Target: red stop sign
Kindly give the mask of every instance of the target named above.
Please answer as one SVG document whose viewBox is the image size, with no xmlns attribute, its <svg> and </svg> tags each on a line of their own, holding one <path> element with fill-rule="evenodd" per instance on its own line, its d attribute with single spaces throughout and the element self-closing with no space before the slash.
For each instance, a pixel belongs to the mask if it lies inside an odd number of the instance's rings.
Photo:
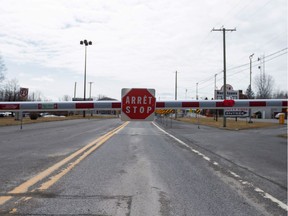
<svg viewBox="0 0 288 216">
<path fill-rule="evenodd" d="M 121 119 L 125 121 L 134 120 L 150 120 L 150 121 L 154 119 L 154 114 L 156 101 L 155 96 L 155 91 L 156 90 L 152 89 L 132 88 L 134 89 L 122 89 L 122 98 L 121 111 L 122 109 L 121 115 Z"/>
</svg>

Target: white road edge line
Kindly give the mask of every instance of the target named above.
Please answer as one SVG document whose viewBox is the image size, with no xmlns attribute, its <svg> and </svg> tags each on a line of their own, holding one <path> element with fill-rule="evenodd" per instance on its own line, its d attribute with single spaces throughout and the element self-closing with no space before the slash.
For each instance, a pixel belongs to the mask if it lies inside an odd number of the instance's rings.
<svg viewBox="0 0 288 216">
<path fill-rule="evenodd" d="M 243 181 L 239 175 L 229 170 L 228 171 L 229 173 L 236 178 L 238 178 L 238 180 L 241 184 L 245 185 L 249 185 L 254 188 L 254 190 L 264 198 L 268 199 L 273 202 L 278 204 L 278 206 L 287 211 L 288 211 L 288 207 L 286 204 L 259 188 L 254 186 L 253 184 L 246 181 Z M 162 132 L 175 140 L 179 143 L 183 145 L 189 149 L 196 154 L 200 156 L 203 156 L 201 157 L 214 165 L 219 166 L 220 166 L 217 162 L 213 161 L 212 163 L 211 159 L 200 152 L 191 147 L 187 144 L 181 140 L 174 136 L 158 126 L 158 125 L 153 122 L 151 123 L 156 127 Z"/>
</svg>

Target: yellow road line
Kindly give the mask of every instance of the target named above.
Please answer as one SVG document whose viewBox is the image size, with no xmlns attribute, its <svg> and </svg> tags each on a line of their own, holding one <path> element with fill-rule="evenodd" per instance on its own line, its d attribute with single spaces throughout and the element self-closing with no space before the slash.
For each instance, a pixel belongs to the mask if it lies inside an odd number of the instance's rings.
<svg viewBox="0 0 288 216">
<path fill-rule="evenodd" d="M 23 193 L 27 192 L 29 188 L 45 178 L 64 165 L 81 154 L 84 153 L 83 155 L 76 160 L 73 164 L 73 165 L 74 166 L 70 165 L 63 171 L 63 175 L 62 172 L 61 172 L 55 176 L 50 180 L 42 185 L 39 189 L 44 189 L 49 187 L 55 183 L 57 181 L 69 171 L 77 164 L 90 154 L 90 153 L 94 151 L 110 138 L 126 126 L 129 122 L 125 122 L 125 123 L 102 136 L 75 152 L 66 158 L 57 163 L 45 170 L 39 173 L 35 176 L 8 192 L 8 194 L 12 194 L 10 195 L 16 194 Z M 3 205 L 5 203 L 13 197 L 14 196 L 0 196 L 0 205 Z M 84 152 L 88 149 L 90 149 L 86 152 Z"/>
<path fill-rule="evenodd" d="M 70 164 L 69 165 L 66 169 L 62 170 L 61 172 L 50 178 L 51 179 L 41 185 L 38 189 L 41 190 L 45 190 L 52 186 L 55 183 L 72 169 L 84 159 L 90 154 L 98 148 L 109 139 L 117 132 L 115 132 L 110 134 L 109 134 L 106 136 L 101 140 L 94 146 L 92 147 L 87 151 L 82 154 L 77 160 Z M 118 130 L 117 131 L 121 130 L 123 127 Z"/>
</svg>

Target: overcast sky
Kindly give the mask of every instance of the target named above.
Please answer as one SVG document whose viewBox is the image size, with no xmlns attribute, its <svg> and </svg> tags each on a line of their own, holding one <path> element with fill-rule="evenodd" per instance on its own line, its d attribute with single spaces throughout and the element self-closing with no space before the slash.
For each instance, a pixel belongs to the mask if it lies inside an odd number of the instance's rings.
<svg viewBox="0 0 288 216">
<path fill-rule="evenodd" d="M 47 100 L 60 100 L 65 94 L 73 97 L 75 81 L 77 85 L 76 97 L 83 97 L 85 46 L 80 45 L 80 41 L 86 39 L 94 44 L 87 47 L 87 96 L 89 96 L 89 82 L 93 82 L 92 87 L 92 96 L 103 95 L 121 100 L 121 88 L 155 88 L 157 100 L 173 100 L 175 96 L 175 71 L 178 71 L 178 100 L 185 100 L 196 99 L 196 84 L 198 82 L 199 98 L 213 97 L 215 73 L 218 90 L 223 84 L 223 37 L 222 32 L 210 30 L 224 27 L 228 29 L 236 29 L 236 31 L 226 33 L 227 71 L 227 83 L 232 85 L 235 90 L 241 89 L 245 92 L 249 84 L 249 56 L 254 53 L 252 61 L 252 90 L 255 86 L 253 80 L 255 75 L 260 73 L 258 57 L 263 60 L 265 55 L 265 73 L 269 74 L 275 78 L 275 89 L 287 90 L 287 0 L 126 0 L 0 0 L 0 54 L 3 58 L 7 69 L 5 73 L 7 80 L 15 78 L 19 81 L 20 86 L 29 88 L 29 92 L 40 91 Z"/>
</svg>

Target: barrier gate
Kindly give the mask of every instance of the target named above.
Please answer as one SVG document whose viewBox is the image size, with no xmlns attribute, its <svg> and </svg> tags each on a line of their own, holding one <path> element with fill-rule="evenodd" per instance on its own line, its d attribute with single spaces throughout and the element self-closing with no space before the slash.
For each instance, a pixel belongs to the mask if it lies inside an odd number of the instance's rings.
<svg viewBox="0 0 288 216">
<path fill-rule="evenodd" d="M 120 110 L 125 113 L 125 110 L 121 110 L 122 102 L 118 101 L 74 101 L 72 102 L 0 102 L 0 112 L 38 112 L 61 111 L 100 110 Z M 154 114 L 156 109 L 209 109 L 242 108 L 258 108 L 269 107 L 274 108 L 287 108 L 288 100 L 286 99 L 274 99 L 258 100 L 252 99 L 254 100 L 204 100 L 182 101 L 155 101 Z M 141 120 L 146 120 L 144 119 L 138 119 Z"/>
</svg>

